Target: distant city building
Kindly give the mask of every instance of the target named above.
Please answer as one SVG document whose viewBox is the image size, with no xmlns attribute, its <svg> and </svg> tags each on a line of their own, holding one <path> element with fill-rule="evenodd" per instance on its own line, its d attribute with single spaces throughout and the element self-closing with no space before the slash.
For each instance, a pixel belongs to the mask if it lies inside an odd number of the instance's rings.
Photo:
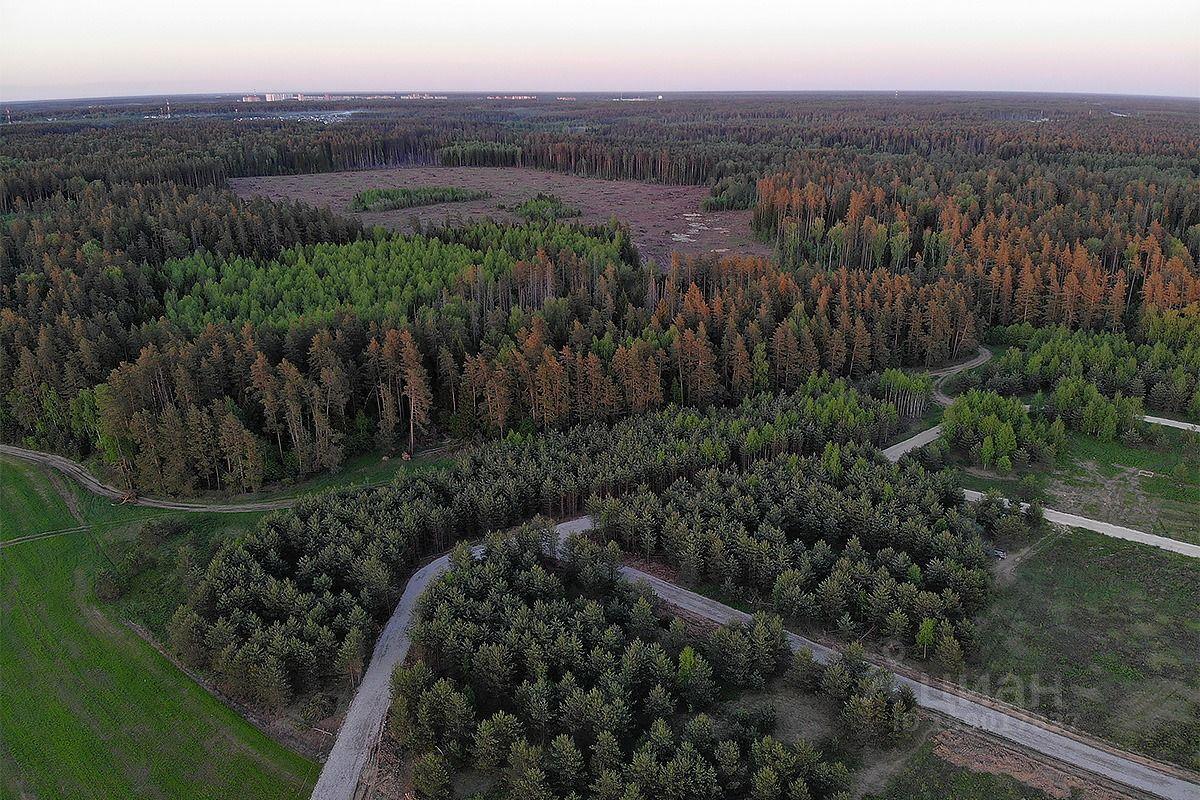
<svg viewBox="0 0 1200 800">
<path fill-rule="evenodd" d="M 486 99 L 493 100 L 536 100 L 538 96 L 534 95 L 489 95 Z"/>
<path fill-rule="evenodd" d="M 268 92 L 265 96 L 266 102 L 276 102 L 290 99 L 290 95 L 286 93 L 276 93 Z"/>
<path fill-rule="evenodd" d="M 259 102 L 262 100 L 262 96 L 250 94 L 252 95 L 244 95 L 241 99 L 242 102 Z"/>
</svg>

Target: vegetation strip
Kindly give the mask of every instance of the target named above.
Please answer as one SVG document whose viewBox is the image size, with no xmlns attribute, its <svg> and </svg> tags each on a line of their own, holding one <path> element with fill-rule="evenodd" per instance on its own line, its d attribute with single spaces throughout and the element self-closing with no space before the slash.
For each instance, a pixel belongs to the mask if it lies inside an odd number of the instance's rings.
<svg viewBox="0 0 1200 800">
<path fill-rule="evenodd" d="M 1200 546 L 1139 531 L 1115 524 L 1045 508 L 1044 513 L 1049 520 L 1070 526 L 1088 529 L 1105 535 L 1149 545 L 1195 558 L 1200 558 Z M 0 452 L 56 468 L 96 494 L 117 499 L 126 497 L 127 493 L 98 481 L 80 465 L 55 454 L 43 453 L 0 444 Z M 301 498 L 291 498 L 269 501 L 232 504 L 213 504 L 189 503 L 136 497 L 128 501 L 137 505 L 186 512 L 239 513 L 258 510 L 278 510 L 292 507 Z M 896 463 L 903 456 L 937 439 L 943 429 L 940 423 L 884 450 L 885 458 Z M 949 375 L 966 368 L 976 366 L 988 359 L 982 355 L 942 374 Z M 984 495 L 980 492 L 968 489 L 963 491 L 969 500 L 980 500 Z M 42 535 L 21 538 L 21 541 L 34 541 Z M 1023 511 L 1029 505 L 1022 502 L 1019 506 Z M 1147 422 L 1158 424 L 1156 420 L 1147 417 Z M 1181 427 L 1177 422 L 1171 427 Z"/>
<path fill-rule="evenodd" d="M 471 201 L 490 197 L 490 192 L 456 187 L 423 186 L 383 189 L 369 189 L 356 193 L 351 204 L 351 210 L 356 211 L 378 212 L 434 204 Z"/>
</svg>

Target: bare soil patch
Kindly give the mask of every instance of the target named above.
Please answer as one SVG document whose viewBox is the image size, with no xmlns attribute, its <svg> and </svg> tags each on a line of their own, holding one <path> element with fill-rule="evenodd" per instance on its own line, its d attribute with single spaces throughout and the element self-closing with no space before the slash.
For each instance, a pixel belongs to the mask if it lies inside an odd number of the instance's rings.
<svg viewBox="0 0 1200 800">
<path fill-rule="evenodd" d="M 1139 470 L 1131 467 L 1114 467 L 1115 473 L 1107 476 L 1095 461 L 1082 461 L 1080 465 L 1080 473 L 1065 480 L 1057 476 L 1048 487 L 1058 509 L 1103 520 L 1114 520 L 1131 527 L 1147 529 L 1152 528 L 1157 518 L 1154 504 L 1138 485 Z"/>
<path fill-rule="evenodd" d="M 665 266 L 674 252 L 691 255 L 710 253 L 770 255 L 770 247 L 752 236 L 749 210 L 700 212 L 700 204 L 709 191 L 703 186 L 676 186 L 627 181 L 614 181 L 525 168 L 453 167 L 430 166 L 298 175 L 267 176 L 230 179 L 231 188 L 242 197 L 265 196 L 274 200 L 299 200 L 315 206 L 325 206 L 341 214 L 358 217 L 365 225 L 411 232 L 414 217 L 423 224 L 486 218 L 507 222 L 520 222 L 520 218 L 498 206 L 512 207 L 540 192 L 555 194 L 568 204 L 582 209 L 583 216 L 574 220 L 584 224 L 602 223 L 614 216 L 628 225 L 641 257 Z M 384 212 L 354 212 L 350 210 L 353 195 L 368 188 L 401 188 L 435 185 L 490 191 L 491 197 L 475 201 L 444 203 Z"/>
<path fill-rule="evenodd" d="M 1120 790 L 1091 775 L 1074 771 L 1059 762 L 1047 760 L 1009 746 L 990 737 L 962 729 L 946 729 L 933 738 L 933 752 L 944 761 L 978 772 L 1010 776 L 1023 784 L 1056 798 L 1078 797 L 1084 800 L 1127 800 L 1136 796 Z"/>
<path fill-rule="evenodd" d="M 1014 552 L 1010 551 L 1007 559 L 996 561 L 993 570 L 998 586 L 1007 586 L 1015 580 L 1017 568 L 1038 552 L 1041 548 L 1050 544 L 1065 533 L 1063 528 L 1055 526 L 1051 532 L 1047 533 L 1028 545 Z"/>
</svg>

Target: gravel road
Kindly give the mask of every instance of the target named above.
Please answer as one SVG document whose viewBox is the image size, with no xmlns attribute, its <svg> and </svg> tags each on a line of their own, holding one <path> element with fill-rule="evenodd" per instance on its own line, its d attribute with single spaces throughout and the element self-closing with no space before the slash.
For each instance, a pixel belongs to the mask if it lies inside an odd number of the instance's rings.
<svg viewBox="0 0 1200 800">
<path fill-rule="evenodd" d="M 1194 432 L 1200 432 L 1200 424 L 1192 423 L 1161 417 L 1147 415 L 1143 417 L 1144 421 L 1148 423 L 1166 426 Z"/>
<path fill-rule="evenodd" d="M 1033 718 L 1023 719 L 1017 715 L 902 675 L 894 675 L 897 684 L 909 686 L 913 691 L 918 705 L 1071 765 L 1103 776 L 1127 786 L 1170 800 L 1194 800 L 1200 796 L 1200 786 L 1151 766 L 1148 759 L 1096 746 L 1052 729 L 1049 723 L 1041 724 Z M 624 567 L 621 572 L 630 580 L 647 582 L 657 595 L 670 605 L 721 624 L 750 621 L 750 615 L 631 567 Z M 786 639 L 793 650 L 809 649 L 817 662 L 826 663 L 837 657 L 837 652 L 827 647 L 789 632 Z"/>
<path fill-rule="evenodd" d="M 370 661 L 344 719 L 312 794 L 313 800 L 350 800 L 355 797 L 360 778 L 379 741 L 391 697 L 391 677 L 395 666 L 403 661 L 411 645 L 409 630 L 417 601 L 430 582 L 449 567 L 449 555 L 439 558 L 417 571 L 409 580 L 394 612 L 377 640 Z"/>
<path fill-rule="evenodd" d="M 942 387 L 946 379 L 951 376 L 984 364 L 994 356 L 988 348 L 980 347 L 978 353 L 968 361 L 931 371 L 930 376 L 934 378 L 933 389 L 933 398 L 939 405 L 947 406 L 954 400 L 943 392 Z"/>
<path fill-rule="evenodd" d="M 933 379 L 933 400 L 942 407 L 950 405 L 953 399 L 944 393 L 942 387 L 945 380 L 951 376 L 978 366 L 993 358 L 992 351 L 981 347 L 976 355 L 967 361 L 929 372 Z M 891 462 L 896 462 L 906 453 L 924 446 L 935 440 L 941 433 L 940 423 L 886 449 L 882 452 Z"/>
<path fill-rule="evenodd" d="M 1045 508 L 1043 512 L 1046 519 L 1052 522 L 1070 527 L 1087 529 L 1113 538 L 1117 538 L 1148 545 L 1194 558 L 1200 558 L 1200 546 L 1169 538 L 1155 535 L 1118 525 L 1079 516 L 1065 512 Z M 965 497 L 972 502 L 982 499 L 983 493 L 972 490 L 964 490 Z M 1021 509 L 1027 508 L 1029 504 L 1021 503 Z"/>
</svg>

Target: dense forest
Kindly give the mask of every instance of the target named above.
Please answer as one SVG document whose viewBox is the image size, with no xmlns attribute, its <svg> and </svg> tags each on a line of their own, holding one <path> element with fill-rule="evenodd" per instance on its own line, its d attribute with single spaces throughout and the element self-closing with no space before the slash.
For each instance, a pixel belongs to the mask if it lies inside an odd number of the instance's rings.
<svg viewBox="0 0 1200 800">
<path fill-rule="evenodd" d="M 718 587 L 722 595 L 771 603 L 776 612 L 800 625 L 852 636 L 870 633 L 910 645 L 921 624 L 944 625 L 945 649 L 960 651 L 960 642 L 971 638 L 970 619 L 988 597 L 990 580 L 979 524 L 961 506 L 949 472 L 929 473 L 910 461 L 901 466 L 881 462 L 876 451 L 829 442 L 820 454 L 804 457 L 793 455 L 759 460 L 747 469 L 712 467 L 681 478 L 660 492 L 642 490 L 618 499 L 595 499 L 591 508 L 600 535 L 610 537 L 631 553 L 673 566 L 684 584 Z"/>
<path fill-rule="evenodd" d="M 982 387 L 1006 394 L 1023 394 L 1038 391 L 1052 391 L 1064 379 L 1082 379 L 1107 399 L 1120 395 L 1141 400 L 1148 409 L 1200 418 L 1200 314 L 1193 311 L 1154 310 L 1145 315 L 1139 330 L 1124 333 L 1072 331 L 1061 328 L 1037 329 L 1028 325 L 1010 326 L 989 331 L 989 340 L 1006 349 L 981 368 L 977 381 Z"/>
<path fill-rule="evenodd" d="M 696 406 L 735 402 L 756 391 L 794 389 L 813 368 L 864 381 L 895 367 L 939 365 L 965 354 L 991 326 L 1023 324 L 1126 335 L 1138 346 L 1187 326 L 1161 320 L 1196 316 L 1200 197 L 1194 132 L 1170 101 L 1140 101 L 1137 115 L 1112 118 L 1080 99 L 944 97 L 682 98 L 657 104 L 653 116 L 593 99 L 572 105 L 535 102 L 523 110 L 472 97 L 445 103 L 328 104 L 334 122 L 240 117 L 236 106 L 179 104 L 176 119 L 140 119 L 133 104 L 100 105 L 38 122 L 34 106 L 3 130 L 0 177 L 0 432 L 7 441 L 107 462 L 140 489 L 183 494 L 201 488 L 252 490 L 264 482 L 336 467 L 352 452 L 414 448 L 421 439 L 559 427 L 680 402 Z M 533 200 L 530 225 L 499 229 L 487 224 L 400 237 L 368 232 L 323 210 L 234 197 L 224 186 L 230 176 L 324 171 L 410 163 L 511 164 L 605 177 L 711 185 L 711 208 L 754 206 L 755 225 L 778 244 L 778 262 L 733 256 L 675 262 L 659 275 L 643 270 L 619 225 L 576 232 L 546 219 L 567 213 L 548 199 Z M 1193 359 L 1157 370 L 1139 396 L 1148 407 L 1187 414 L 1196 393 Z"/>
<path fill-rule="evenodd" d="M 1044 414 L 1031 415 L 1020 399 L 973 389 L 959 397 L 947 408 L 942 421 L 942 434 L 949 444 L 968 452 L 973 463 L 1003 473 L 1011 472 L 1016 467 L 1051 464 L 1066 439 L 1062 420 L 1048 421 Z"/>
<path fill-rule="evenodd" d="M 767 260 L 732 256 L 676 262 L 662 275 L 640 267 L 623 230 L 615 225 L 583 230 L 554 223 L 516 228 L 482 223 L 409 237 L 378 236 L 344 245 L 317 244 L 282 250 L 273 258 L 226 258 L 204 253 L 168 261 L 149 273 L 160 288 L 159 316 L 137 327 L 148 338 L 131 361 L 98 365 L 92 373 L 113 370 L 92 387 L 56 368 L 64 353 L 95 351 L 86 340 L 57 341 L 52 332 L 61 315 L 37 330 L 23 327 L 7 398 L 22 410 L 4 417 L 10 431 L 33 445 L 83 454 L 98 450 L 139 486 L 176 492 L 222 483 L 217 457 L 235 465 L 248 458 L 257 464 L 240 483 L 251 489 L 265 476 L 298 475 L 340 464 L 344 452 L 397 446 L 396 431 L 409 428 L 408 446 L 434 426 L 457 433 L 506 431 L 520 425 L 548 428 L 658 408 L 671 400 L 701 407 L 740 399 L 766 389 L 793 390 L 815 369 L 853 378 L 898 365 L 936 365 L 972 350 L 976 334 L 968 294 L 946 280 L 923 286 L 880 270 L 806 274 L 782 270 Z M 209 465 L 184 460 L 179 469 L 163 470 L 161 451 L 180 453 L 171 441 L 208 439 L 224 425 L 233 449 L 209 448 Z M 310 443 L 327 454 L 310 459 Z"/>
<path fill-rule="evenodd" d="M 1037 517 L 991 510 L 977 518 L 948 473 L 928 473 L 915 463 L 892 466 L 870 445 L 884 441 L 898 421 L 892 405 L 861 395 L 841 381 L 812 375 L 798 393 L 758 395 L 731 409 L 710 409 L 703 414 L 676 407 L 550 433 L 509 436 L 473 451 L 448 470 L 401 476 L 393 484 L 305 499 L 292 510 L 273 515 L 249 536 L 221 549 L 171 623 L 173 645 L 192 663 L 212 672 L 228 692 L 262 703 L 329 685 L 342 650 L 365 647 L 390 613 L 407 573 L 424 555 L 543 514 L 557 518 L 595 511 L 602 535 L 680 568 L 684 580 L 723 586 L 730 594 L 765 603 L 802 624 L 847 635 L 870 628 L 909 646 L 921 625 L 937 625 L 950 671 L 971 639 L 970 617 L 990 592 L 981 537 L 1001 526 L 1019 536 Z"/>
<path fill-rule="evenodd" d="M 784 674 L 809 690 L 823 689 L 845 705 L 849 728 L 866 741 L 889 743 L 905 736 L 913 726 L 913 701 L 852 656 L 823 669 L 799 658 L 793 665 L 778 619 L 759 615 L 748 625 L 695 633 L 679 617 L 665 619 L 634 586 L 618 578 L 619 553 L 578 538 L 565 542 L 561 566 L 547 555 L 550 527 L 529 526 L 504 537 L 489 537 L 478 559 L 463 545 L 452 554 L 452 568 L 424 593 L 413 633 L 423 657 L 396 669 L 388 736 L 411 761 L 413 788 L 421 798 L 449 798 L 455 774 L 470 769 L 483 776 L 488 790 L 512 798 L 738 798 L 785 797 L 797 800 L 848 797 L 851 774 L 842 763 L 828 761 L 806 741 L 787 745 L 772 736 L 774 708 L 728 703 Z"/>
</svg>

